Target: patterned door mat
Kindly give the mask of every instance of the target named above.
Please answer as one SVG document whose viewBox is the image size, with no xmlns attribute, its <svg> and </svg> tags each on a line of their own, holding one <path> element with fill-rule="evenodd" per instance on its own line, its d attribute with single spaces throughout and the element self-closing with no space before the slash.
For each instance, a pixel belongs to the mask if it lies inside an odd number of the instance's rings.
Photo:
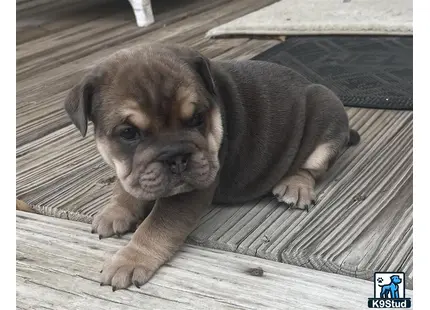
<svg viewBox="0 0 430 310">
<path fill-rule="evenodd" d="M 252 59 L 269 61 L 287 66 L 301 73 L 313 82 L 325 85 L 334 91 L 341 99 L 345 106 L 368 108 L 395 109 L 400 110 L 413 110 L 413 36 L 304 36 L 302 37 L 290 37 L 285 41 L 256 56 Z"/>
</svg>

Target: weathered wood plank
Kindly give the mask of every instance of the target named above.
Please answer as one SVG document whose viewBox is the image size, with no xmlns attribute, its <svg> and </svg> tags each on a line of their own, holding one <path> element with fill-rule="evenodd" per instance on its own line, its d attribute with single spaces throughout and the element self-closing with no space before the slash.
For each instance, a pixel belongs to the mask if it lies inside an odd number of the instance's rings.
<svg viewBox="0 0 430 310">
<path fill-rule="evenodd" d="M 25 309 L 119 309 L 210 309 L 366 309 L 368 296 L 372 296 L 373 284 L 367 281 L 322 272 L 237 254 L 205 249 L 187 245 L 145 285 L 140 289 L 133 287 L 113 293 L 109 287 L 99 287 L 98 282 L 99 274 L 97 266 L 101 266 L 105 258 L 127 242 L 128 238 L 99 240 L 89 232 L 89 225 L 21 212 L 17 212 L 17 307 Z M 259 267 L 263 269 L 263 277 L 251 276 L 246 270 Z M 412 291 L 407 291 L 408 296 L 412 296 Z"/>
<path fill-rule="evenodd" d="M 106 0 L 94 0 L 90 1 L 84 0 L 67 0 L 65 1 L 51 0 L 44 1 L 34 0 L 17 2 L 17 10 L 16 15 L 17 19 L 16 28 L 16 39 L 17 45 L 55 33 L 68 28 L 72 28 L 80 24 L 84 24 L 94 20 L 102 18 L 108 20 L 114 16 L 125 21 L 132 20 L 134 16 L 128 1 Z M 120 16 L 117 15 L 121 12 Z"/>
<path fill-rule="evenodd" d="M 176 2 L 170 2 L 160 14 L 159 21 L 150 26 L 143 28 L 136 27 L 134 20 L 129 21 L 119 18 L 113 18 L 106 20 L 102 18 L 90 21 L 87 23 L 79 24 L 72 28 L 68 28 L 56 33 L 22 44 L 17 47 L 17 78 L 24 79 L 33 75 L 38 72 L 54 68 L 60 64 L 64 64 L 74 60 L 79 59 L 98 51 L 114 46 L 118 49 L 118 45 L 127 41 L 138 38 L 142 40 L 144 34 L 152 32 L 163 27 L 182 20 L 188 16 L 204 16 L 204 13 L 229 1 L 230 0 L 219 0 L 211 2 L 200 2 L 193 0 L 189 0 L 184 2 L 182 6 L 178 6 Z M 221 11 L 220 15 L 225 14 L 225 11 Z"/>
</svg>

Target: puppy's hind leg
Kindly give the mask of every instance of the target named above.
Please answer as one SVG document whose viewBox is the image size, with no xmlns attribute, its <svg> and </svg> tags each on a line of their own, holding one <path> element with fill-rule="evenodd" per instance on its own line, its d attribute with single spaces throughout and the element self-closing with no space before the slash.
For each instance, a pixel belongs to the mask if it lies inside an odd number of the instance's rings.
<svg viewBox="0 0 430 310">
<path fill-rule="evenodd" d="M 345 147 L 358 144 L 360 140 L 360 136 L 356 131 L 349 128 L 348 118 L 343 105 L 339 98 L 329 89 L 321 85 L 313 84 L 308 87 L 306 95 L 306 101 L 308 117 L 307 125 L 303 136 L 302 147 L 298 152 L 297 157 L 300 161 L 295 164 L 277 184 L 272 191 L 279 201 L 288 204 L 293 207 L 307 210 L 316 200 L 314 189 L 316 180 L 324 174 L 334 162 L 341 151 Z M 302 159 L 306 159 L 302 165 Z"/>
<path fill-rule="evenodd" d="M 287 174 L 273 189 L 272 192 L 280 202 L 284 202 L 291 207 L 308 211 L 310 206 L 314 204 L 316 199 L 314 188 L 316 180 L 327 171 L 329 167 L 336 157 L 341 148 L 334 143 L 327 142 L 317 146 L 305 162 L 298 170 L 291 174 Z"/>
</svg>

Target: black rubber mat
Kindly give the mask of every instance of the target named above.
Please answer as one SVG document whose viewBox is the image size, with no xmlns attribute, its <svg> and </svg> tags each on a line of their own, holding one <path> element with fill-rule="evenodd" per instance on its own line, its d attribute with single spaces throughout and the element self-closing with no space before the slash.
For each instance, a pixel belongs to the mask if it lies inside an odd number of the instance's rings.
<svg viewBox="0 0 430 310">
<path fill-rule="evenodd" d="M 285 41 L 254 57 L 254 59 L 263 60 L 285 65 L 299 72 L 315 83 L 324 84 L 335 92 L 341 99 L 345 106 L 388 109 L 412 110 L 413 86 L 413 37 L 359 36 L 303 36 L 301 37 L 290 37 Z"/>
</svg>

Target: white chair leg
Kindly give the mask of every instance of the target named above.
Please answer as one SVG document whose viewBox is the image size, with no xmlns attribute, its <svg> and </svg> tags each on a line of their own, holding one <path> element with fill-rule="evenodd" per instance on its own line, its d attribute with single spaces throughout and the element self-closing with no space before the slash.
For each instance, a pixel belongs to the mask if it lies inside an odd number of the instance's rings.
<svg viewBox="0 0 430 310">
<path fill-rule="evenodd" d="M 151 0 L 128 0 L 131 5 L 133 9 L 138 27 L 144 27 L 154 23 L 154 18 L 151 4 Z"/>
</svg>

